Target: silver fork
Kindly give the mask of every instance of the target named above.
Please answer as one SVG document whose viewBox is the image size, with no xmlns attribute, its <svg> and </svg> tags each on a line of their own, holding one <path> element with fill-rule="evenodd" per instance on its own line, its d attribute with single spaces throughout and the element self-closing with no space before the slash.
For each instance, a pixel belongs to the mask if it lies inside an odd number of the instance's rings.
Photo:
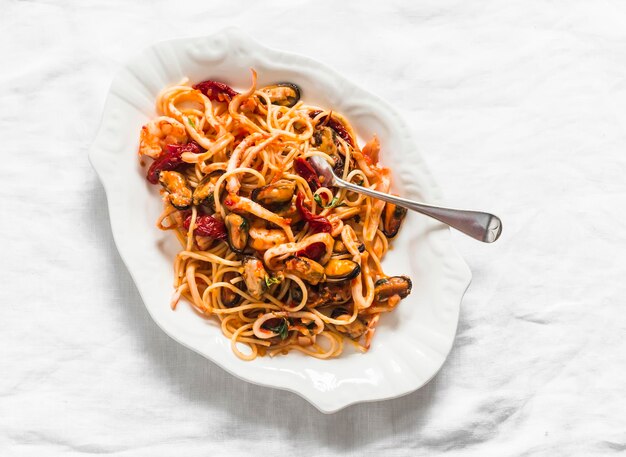
<svg viewBox="0 0 626 457">
<path fill-rule="evenodd" d="M 350 183 L 338 177 L 326 160 L 318 156 L 313 156 L 308 159 L 319 176 L 323 178 L 324 185 L 328 187 L 332 186 L 346 189 L 391 203 L 415 211 L 433 218 L 473 238 L 486 243 L 492 243 L 498 239 L 502 231 L 502 222 L 497 216 L 485 212 L 447 208 L 430 205 L 376 191 Z"/>
</svg>

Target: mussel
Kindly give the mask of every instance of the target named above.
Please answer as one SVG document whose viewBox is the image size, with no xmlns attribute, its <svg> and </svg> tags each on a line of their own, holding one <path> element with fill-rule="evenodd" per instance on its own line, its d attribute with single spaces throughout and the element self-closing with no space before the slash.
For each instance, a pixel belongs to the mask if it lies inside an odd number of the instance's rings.
<svg viewBox="0 0 626 457">
<path fill-rule="evenodd" d="M 230 289 L 226 287 L 222 287 L 220 293 L 220 297 L 223 305 L 229 308 L 236 306 L 240 302 L 242 297 L 238 294 Z M 229 282 L 233 279 L 239 275 L 235 272 L 229 271 L 222 276 L 222 282 Z M 234 285 L 238 288 L 243 282 L 239 282 Z"/>
<path fill-rule="evenodd" d="M 325 267 L 324 271 L 326 276 L 326 280 L 329 282 L 345 281 L 350 280 L 356 277 L 360 274 L 361 269 L 359 264 L 351 260 L 343 259 L 333 259 L 331 258 Z"/>
<path fill-rule="evenodd" d="M 384 302 L 396 294 L 402 299 L 410 294 L 412 287 L 412 281 L 406 276 L 395 276 L 379 279 L 375 284 L 374 297 L 376 302 Z"/>
<path fill-rule="evenodd" d="M 228 238 L 228 243 L 231 249 L 232 250 L 237 253 L 243 253 L 247 245 L 249 236 L 249 224 L 246 218 L 236 213 L 230 213 L 225 217 L 224 222 Z"/>
<path fill-rule="evenodd" d="M 285 203 L 277 205 L 271 205 L 271 211 L 278 215 L 282 217 L 291 219 L 293 224 L 301 220 L 300 214 L 297 210 L 296 206 L 290 201 Z"/>
<path fill-rule="evenodd" d="M 294 306 L 300 304 L 302 300 L 303 296 L 302 290 L 300 286 L 296 283 L 292 281 L 292 282 L 289 289 L 289 294 L 290 300 Z"/>
<path fill-rule="evenodd" d="M 385 206 L 383 216 L 383 233 L 389 238 L 395 237 L 407 212 L 407 209 L 388 202 Z"/>
<path fill-rule="evenodd" d="M 333 248 L 333 253 L 338 254 L 344 254 L 348 253 L 348 250 L 345 245 L 341 240 L 335 240 L 335 242 Z"/>
<path fill-rule="evenodd" d="M 272 104 L 291 108 L 300 100 L 301 92 L 298 86 L 292 83 L 284 82 L 262 88 L 261 91 L 267 94 L 271 100 Z"/>
<path fill-rule="evenodd" d="M 251 196 L 254 201 L 264 206 L 273 205 L 280 205 L 288 203 L 292 200 L 296 186 L 295 181 L 283 180 L 279 180 L 274 183 L 258 188 L 253 191 Z"/>
<path fill-rule="evenodd" d="M 336 132 L 329 127 L 325 126 L 321 126 L 316 128 L 313 134 L 311 141 L 312 146 L 325 153 L 331 155 L 337 155 L 337 147 Z M 343 167 L 343 159 L 341 164 Z"/>
<path fill-rule="evenodd" d="M 349 252 L 347 248 L 344 243 L 340 240 L 336 240 L 334 244 L 333 251 L 334 254 L 339 254 L 337 255 L 346 254 Z M 362 243 L 360 243 L 357 248 L 360 253 L 363 253 L 365 250 L 365 245 Z"/>
<path fill-rule="evenodd" d="M 293 274 L 313 285 L 317 284 L 325 279 L 324 267 L 318 263 L 310 259 L 303 257 L 292 256 L 285 263 L 285 272 Z"/>
<path fill-rule="evenodd" d="M 331 314 L 331 318 L 333 319 L 337 319 L 341 317 L 342 316 L 346 316 L 346 318 L 352 317 L 351 316 L 351 314 L 344 308 L 339 307 L 333 309 Z"/>
<path fill-rule="evenodd" d="M 243 274 L 245 283 L 249 294 L 256 299 L 260 299 L 267 289 L 268 287 L 266 280 L 268 275 L 261 260 L 258 259 L 252 256 L 246 256 L 243 260 L 243 266 L 244 270 Z"/>
<path fill-rule="evenodd" d="M 337 176 L 342 177 L 343 177 L 344 174 L 345 162 L 343 158 L 340 154 L 335 154 L 331 156 L 334 160 L 333 170 Z"/>
<path fill-rule="evenodd" d="M 214 195 L 215 185 L 219 177 L 219 175 L 223 173 L 221 169 L 204 177 L 197 185 L 193 192 L 193 204 L 196 205 L 207 204 L 213 209 L 215 209 Z"/>
<path fill-rule="evenodd" d="M 345 158 L 339 153 L 337 136 L 337 132 L 328 126 L 318 126 L 314 131 L 311 141 L 311 145 L 320 151 L 329 155 L 334 159 L 333 171 L 341 178 L 344 174 L 344 170 L 347 166 L 349 171 L 354 168 L 354 159 L 350 158 L 349 164 L 345 162 Z"/>
<path fill-rule="evenodd" d="M 357 317 L 354 321 L 348 324 L 344 325 L 335 325 L 336 330 L 342 333 L 348 334 L 352 339 L 356 339 L 360 337 L 364 334 L 368 327 Z M 331 318 L 338 320 L 342 320 L 347 321 L 352 317 L 350 313 L 343 308 L 335 308 L 331 314 Z"/>
<path fill-rule="evenodd" d="M 345 281 L 344 282 L 326 283 L 320 285 L 318 292 L 324 303 L 330 305 L 339 305 L 344 304 L 352 298 L 352 290 L 349 282 Z"/>
<path fill-rule="evenodd" d="M 259 251 L 264 251 L 278 245 L 289 242 L 283 229 L 269 229 L 254 227 L 252 227 L 249 232 L 250 236 L 249 246 L 253 249 Z"/>
<path fill-rule="evenodd" d="M 182 210 L 189 208 L 192 203 L 192 192 L 184 175 L 178 172 L 172 171 L 161 171 L 159 175 L 159 181 L 168 193 L 168 198 L 171 204 L 177 209 Z"/>
</svg>

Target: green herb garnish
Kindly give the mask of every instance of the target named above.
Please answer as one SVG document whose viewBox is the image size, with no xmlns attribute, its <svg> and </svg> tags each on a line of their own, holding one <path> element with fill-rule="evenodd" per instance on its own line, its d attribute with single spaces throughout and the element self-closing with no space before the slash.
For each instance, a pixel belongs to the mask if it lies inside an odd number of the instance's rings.
<svg viewBox="0 0 626 457">
<path fill-rule="evenodd" d="M 286 339 L 288 336 L 289 329 L 288 328 L 289 324 L 287 320 L 283 318 L 278 326 L 274 327 L 270 327 L 269 330 L 279 335 L 281 339 L 282 340 Z"/>
<path fill-rule="evenodd" d="M 265 277 L 265 283 L 268 289 L 269 288 L 275 284 L 279 284 L 283 279 L 282 275 L 275 275 L 271 276 L 267 275 Z"/>
<path fill-rule="evenodd" d="M 345 203 L 339 203 L 339 198 L 335 196 L 332 200 L 328 205 L 325 205 L 322 200 L 321 195 L 315 193 L 314 198 L 314 199 L 317 203 L 319 205 L 323 208 L 332 208 L 345 205 L 343 204 Z"/>
<path fill-rule="evenodd" d="M 187 119 L 191 126 L 195 129 L 196 127 L 195 123 L 191 117 L 187 117 Z"/>
</svg>

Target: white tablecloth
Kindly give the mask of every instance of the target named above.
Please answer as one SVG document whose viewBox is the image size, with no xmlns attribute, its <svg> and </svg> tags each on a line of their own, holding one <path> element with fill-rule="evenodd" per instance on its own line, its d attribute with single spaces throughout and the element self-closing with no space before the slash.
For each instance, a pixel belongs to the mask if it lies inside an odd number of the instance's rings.
<svg viewBox="0 0 626 457">
<path fill-rule="evenodd" d="M 38 456 L 107 454 L 117 456 L 229 455 L 468 456 L 592 456 L 626 452 L 626 229 L 626 4 L 620 1 L 570 2 L 359 1 L 343 2 L 296 0 L 284 2 L 10 1 L 0 1 L 0 205 L 2 209 L 0 270 L 0 456 Z M 103 189 L 87 161 L 87 150 L 96 133 L 108 85 L 123 62 L 153 41 L 210 33 L 228 25 L 238 25 L 266 44 L 315 57 L 397 106 L 412 124 L 420 148 L 451 205 L 492 210 L 504 219 L 504 236 L 494 245 L 484 245 L 459 236 L 454 237 L 475 277 L 463 303 L 457 339 L 449 359 L 437 377 L 419 392 L 396 400 L 355 406 L 326 417 L 294 394 L 245 384 L 168 338 L 151 321 L 112 241 Z"/>
</svg>

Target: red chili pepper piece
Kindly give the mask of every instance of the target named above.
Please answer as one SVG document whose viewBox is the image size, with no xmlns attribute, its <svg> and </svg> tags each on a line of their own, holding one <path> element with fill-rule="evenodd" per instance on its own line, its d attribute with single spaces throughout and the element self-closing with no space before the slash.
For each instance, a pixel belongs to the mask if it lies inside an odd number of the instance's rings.
<svg viewBox="0 0 626 457">
<path fill-rule="evenodd" d="M 210 215 L 199 215 L 196 217 L 194 233 L 195 235 L 211 237 L 215 239 L 225 240 L 227 237 L 226 229 L 223 221 Z M 184 221 L 183 226 L 188 231 L 191 223 L 191 216 L 188 216 Z"/>
<path fill-rule="evenodd" d="M 296 172 L 307 181 L 312 191 L 315 192 L 321 185 L 319 178 L 313 168 L 306 159 L 299 157 L 294 160 L 294 167 Z"/>
<path fill-rule="evenodd" d="M 182 155 L 183 152 L 200 153 L 205 151 L 194 139 L 185 144 L 169 144 L 165 146 L 165 147 L 168 152 L 176 152 Z"/>
<path fill-rule="evenodd" d="M 310 212 L 310 210 L 304 206 L 303 202 L 304 200 L 304 196 L 302 192 L 298 192 L 296 200 L 296 205 L 297 209 L 304 220 L 308 223 L 311 228 L 315 233 L 324 232 L 331 232 L 332 226 L 328 219 L 325 217 L 320 215 L 316 215 Z"/>
<path fill-rule="evenodd" d="M 326 250 L 326 245 L 321 242 L 317 242 L 309 245 L 304 249 L 296 252 L 296 256 L 306 257 L 312 260 L 316 261 L 320 259 Z"/>
<path fill-rule="evenodd" d="M 181 145 L 173 144 L 169 144 L 165 146 L 166 151 L 159 157 L 153 161 L 147 172 L 146 179 L 153 184 L 158 184 L 159 175 L 161 171 L 172 171 L 174 170 L 184 163 L 182 159 L 182 153 L 185 152 L 199 153 L 203 151 L 201 147 L 194 141 L 189 142 L 189 143 Z"/>
<path fill-rule="evenodd" d="M 354 142 L 352 138 L 342 123 L 332 117 L 326 122 L 327 126 L 331 128 L 343 139 L 349 144 L 353 147 L 355 146 Z M 309 113 L 310 118 L 314 118 L 323 111 L 315 110 Z M 324 116 L 320 119 L 320 123 L 324 123 L 328 116 Z"/>
<path fill-rule="evenodd" d="M 211 100 L 216 101 L 229 101 L 239 93 L 229 86 L 221 82 L 211 80 L 207 80 L 197 84 L 193 86 L 193 88 L 199 90 Z"/>
</svg>

